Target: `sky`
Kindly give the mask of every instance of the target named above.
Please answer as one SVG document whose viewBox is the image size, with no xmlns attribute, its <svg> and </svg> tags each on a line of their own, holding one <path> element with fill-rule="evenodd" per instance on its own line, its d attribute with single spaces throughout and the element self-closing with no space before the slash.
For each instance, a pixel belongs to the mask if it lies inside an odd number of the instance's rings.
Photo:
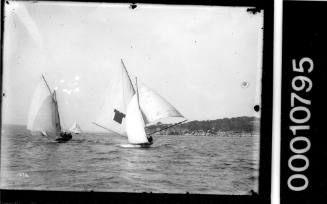
<svg viewBox="0 0 327 204">
<path fill-rule="evenodd" d="M 161 95 L 175 107 L 189 120 L 208 120 L 228 117 L 249 116 L 261 116 L 252 109 L 256 103 L 260 105 L 262 60 L 263 22 L 263 11 L 254 15 L 246 11 L 247 7 L 205 6 L 189 6 L 138 4 L 137 8 L 131 9 L 128 4 L 48 2 L 11 2 L 5 8 L 4 47 L 3 62 L 3 93 L 2 120 L 4 124 L 26 124 L 33 93 L 43 73 L 52 89 L 56 89 L 60 113 L 63 125 L 67 128 L 77 121 L 83 130 L 96 131 L 100 129 L 92 124 L 101 110 L 105 96 L 105 92 L 110 82 L 113 70 L 120 66 L 120 59 L 123 59 L 129 73 Z"/>
</svg>

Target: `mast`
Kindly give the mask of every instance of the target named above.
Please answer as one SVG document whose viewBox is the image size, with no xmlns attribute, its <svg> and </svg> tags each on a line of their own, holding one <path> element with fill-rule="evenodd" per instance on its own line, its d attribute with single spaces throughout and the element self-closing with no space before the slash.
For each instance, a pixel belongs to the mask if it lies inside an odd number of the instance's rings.
<svg viewBox="0 0 327 204">
<path fill-rule="evenodd" d="M 51 96 L 52 96 L 53 102 L 55 106 L 55 111 L 58 118 L 58 121 L 56 122 L 56 126 L 58 122 L 58 124 L 60 132 L 61 132 L 61 129 L 60 118 L 58 105 L 56 97 L 56 91 L 54 90 L 52 94 L 51 91 L 50 87 L 47 82 L 43 74 L 42 73 L 42 77 L 46 85 Z"/>
<path fill-rule="evenodd" d="M 140 109 L 139 100 L 139 94 L 138 90 L 137 77 L 135 77 L 135 83 L 136 89 L 137 101 L 139 109 Z"/>
<path fill-rule="evenodd" d="M 59 127 L 60 131 L 60 133 L 62 129 L 61 128 L 60 117 L 58 105 L 56 97 L 56 91 L 54 90 L 53 96 L 54 100 L 55 108 L 58 119 L 58 122 L 57 120 Z"/>
</svg>

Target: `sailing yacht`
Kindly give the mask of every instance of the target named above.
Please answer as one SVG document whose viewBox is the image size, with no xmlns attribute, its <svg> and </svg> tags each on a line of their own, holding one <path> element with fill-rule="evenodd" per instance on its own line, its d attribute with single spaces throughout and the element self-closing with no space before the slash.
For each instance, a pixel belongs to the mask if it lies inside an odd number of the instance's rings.
<svg viewBox="0 0 327 204">
<path fill-rule="evenodd" d="M 27 129 L 34 133 L 40 133 L 44 136 L 48 137 L 48 139 L 53 140 L 59 143 L 69 141 L 72 137 L 71 133 L 65 132 L 61 125 L 59 112 L 58 103 L 55 90 L 51 91 L 51 90 L 44 76 L 42 74 L 42 79 L 36 89 L 33 96 L 32 101 L 29 112 L 27 124 Z"/>
<path fill-rule="evenodd" d="M 110 84 L 108 94 L 107 92 L 105 102 L 99 115 L 97 121 L 93 123 L 107 130 L 112 131 L 124 136 L 127 136 L 129 144 L 121 145 L 124 147 L 150 147 L 153 143 L 152 133 L 146 134 L 145 130 L 146 126 L 152 125 L 164 119 L 174 118 L 174 121 L 180 121 L 171 125 L 171 127 L 186 121 L 185 117 L 180 112 L 161 96 L 153 90 L 148 87 L 143 83 L 139 84 L 136 77 L 134 86 L 123 61 L 121 59 L 121 65 Z"/>
<path fill-rule="evenodd" d="M 76 121 L 75 121 L 71 128 L 69 130 L 70 132 L 76 134 L 80 134 L 82 131 L 80 127 L 77 123 Z"/>
</svg>

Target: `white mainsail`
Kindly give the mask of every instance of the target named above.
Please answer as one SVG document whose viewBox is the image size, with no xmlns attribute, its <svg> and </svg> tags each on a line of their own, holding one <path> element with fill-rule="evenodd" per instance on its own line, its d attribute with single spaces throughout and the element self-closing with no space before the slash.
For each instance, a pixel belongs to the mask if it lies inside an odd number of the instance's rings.
<svg viewBox="0 0 327 204">
<path fill-rule="evenodd" d="M 72 132 L 76 134 L 78 134 L 82 132 L 82 131 L 80 127 L 77 123 L 76 120 L 70 129 L 69 128 L 70 132 Z"/>
<path fill-rule="evenodd" d="M 126 136 L 127 136 L 125 122 L 126 113 L 128 104 L 132 98 L 135 93 L 134 89 L 129 77 L 126 69 L 124 66 L 123 62 L 121 62 L 121 66 L 113 76 L 113 80 L 111 82 L 109 86 L 108 93 L 107 91 L 105 102 L 99 115 L 96 121 L 96 124 L 105 128 Z"/>
<path fill-rule="evenodd" d="M 59 134 L 61 130 L 59 117 L 58 108 L 55 98 L 55 91 L 51 94 L 45 85 L 41 80 L 35 91 L 32 100 L 28 117 L 27 128 L 28 129 L 33 132 L 40 132 L 49 136 L 53 137 Z"/>
<path fill-rule="evenodd" d="M 137 93 L 136 95 L 135 93 L 127 107 L 126 124 L 126 129 L 129 143 L 136 144 L 148 143 L 148 140 L 144 129 L 145 125 L 142 115 L 141 110 L 140 112 L 139 105 L 137 99 Z"/>
</svg>

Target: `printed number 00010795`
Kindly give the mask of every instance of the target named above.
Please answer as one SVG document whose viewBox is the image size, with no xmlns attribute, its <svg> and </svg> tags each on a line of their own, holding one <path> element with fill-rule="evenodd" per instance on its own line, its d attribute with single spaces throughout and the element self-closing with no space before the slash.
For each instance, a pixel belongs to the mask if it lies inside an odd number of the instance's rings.
<svg viewBox="0 0 327 204">
<path fill-rule="evenodd" d="M 289 127 L 294 137 L 290 140 L 290 150 L 295 154 L 291 156 L 288 161 L 288 166 L 291 171 L 295 173 L 288 178 L 287 184 L 289 188 L 294 191 L 303 191 L 308 187 L 309 181 L 307 177 L 303 172 L 308 169 L 309 165 L 309 161 L 308 157 L 304 154 L 310 150 L 311 143 L 307 136 L 303 136 L 302 130 L 310 130 L 310 126 L 308 123 L 311 117 L 311 113 L 309 108 L 311 104 L 311 100 L 301 97 L 305 92 L 307 93 L 311 91 L 313 85 L 311 79 L 306 75 L 311 73 L 313 69 L 314 65 L 313 60 L 307 57 L 303 57 L 299 62 L 298 67 L 295 59 L 292 60 L 292 65 L 293 71 L 297 74 L 292 80 L 292 91 L 290 96 L 291 98 L 290 102 L 291 108 L 289 113 L 289 117 L 292 124 Z M 295 160 L 302 161 L 300 163 L 304 165 L 294 165 Z M 302 143 L 301 147 L 294 145 L 297 143 Z M 309 67 L 305 68 L 304 65 L 309 63 Z"/>
</svg>

